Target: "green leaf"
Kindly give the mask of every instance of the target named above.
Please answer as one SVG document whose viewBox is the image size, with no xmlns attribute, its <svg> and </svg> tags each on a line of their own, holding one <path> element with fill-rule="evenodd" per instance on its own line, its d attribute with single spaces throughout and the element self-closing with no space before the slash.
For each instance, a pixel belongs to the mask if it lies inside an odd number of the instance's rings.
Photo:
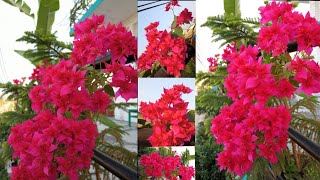
<svg viewBox="0 0 320 180">
<path fill-rule="evenodd" d="M 177 16 L 174 16 L 174 19 L 171 25 L 172 32 L 171 30 L 172 35 L 180 37 L 184 37 L 183 32 L 183 30 L 180 26 L 176 27 L 177 25 Z"/>
<path fill-rule="evenodd" d="M 109 95 L 113 97 L 115 96 L 115 94 L 113 88 L 109 85 L 105 85 L 104 87 L 104 91 Z"/>
<path fill-rule="evenodd" d="M 147 69 L 149 70 L 144 71 L 141 77 L 147 77 L 151 76 L 151 69 Z"/>
<path fill-rule="evenodd" d="M 195 120 L 195 110 L 191 110 L 187 112 L 187 115 L 189 122 L 194 122 Z"/>
<path fill-rule="evenodd" d="M 113 128 L 118 127 L 120 126 L 118 125 L 113 121 L 106 116 L 99 116 L 99 119 L 101 123 L 109 127 L 109 128 Z"/>
<path fill-rule="evenodd" d="M 173 30 L 172 32 L 174 36 L 183 37 L 184 37 L 183 33 L 183 29 L 180 27 L 178 27 L 174 29 Z"/>
<path fill-rule="evenodd" d="M 231 16 L 240 18 L 241 17 L 240 6 L 240 0 L 224 0 L 224 6 L 225 16 Z"/>
<path fill-rule="evenodd" d="M 3 1 L 12 6 L 17 7 L 20 11 L 21 12 L 22 12 L 27 15 L 33 18 L 34 18 L 34 14 L 32 12 L 31 14 L 31 9 L 28 4 L 27 5 L 24 1 L 20 0 L 3 0 Z"/>
<path fill-rule="evenodd" d="M 39 7 L 38 14 L 37 18 L 38 18 L 37 22 L 36 31 L 45 34 L 49 34 L 51 31 L 52 27 L 55 17 L 55 11 L 59 10 L 60 5 L 59 4 L 59 0 L 39 0 Z"/>
<path fill-rule="evenodd" d="M 32 57 L 28 56 L 28 53 L 27 52 L 29 51 L 25 50 L 14 50 L 15 52 L 24 58 L 29 60 L 31 62 L 35 62 L 37 60 L 34 56 Z"/>
<path fill-rule="evenodd" d="M 176 25 L 177 20 L 177 16 L 174 16 L 174 19 L 171 25 L 171 28 L 174 29 L 175 28 L 177 24 Z"/>
</svg>

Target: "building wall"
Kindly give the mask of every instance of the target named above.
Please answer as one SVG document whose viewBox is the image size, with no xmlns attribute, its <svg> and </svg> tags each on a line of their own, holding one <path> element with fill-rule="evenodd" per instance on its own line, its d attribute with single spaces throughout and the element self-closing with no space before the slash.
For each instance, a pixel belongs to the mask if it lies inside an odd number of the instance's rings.
<svg viewBox="0 0 320 180">
<path fill-rule="evenodd" d="M 137 37 L 137 13 L 135 13 L 131 15 L 130 18 L 127 19 L 123 21 L 124 26 L 129 30 L 130 30 L 135 37 Z"/>
</svg>

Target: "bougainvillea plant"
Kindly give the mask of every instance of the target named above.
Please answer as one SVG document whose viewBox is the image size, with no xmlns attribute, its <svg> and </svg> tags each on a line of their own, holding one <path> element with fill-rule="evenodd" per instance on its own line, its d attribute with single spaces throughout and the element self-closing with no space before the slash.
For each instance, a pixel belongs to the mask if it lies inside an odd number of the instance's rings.
<svg viewBox="0 0 320 180">
<path fill-rule="evenodd" d="M 168 155 L 166 156 L 162 156 L 157 152 L 153 152 L 149 155 L 142 155 L 140 161 L 140 165 L 144 168 L 143 173 L 150 177 L 156 178 L 160 178 L 164 177 L 169 180 L 191 180 L 193 176 L 194 178 L 195 172 L 194 167 L 190 166 L 184 166 L 182 163 L 181 157 L 174 152 L 173 156 Z"/>
<path fill-rule="evenodd" d="M 150 70 L 153 71 L 158 71 L 160 67 L 163 70 L 170 76 L 181 77 L 181 71 L 186 69 L 186 63 L 185 61 L 188 56 L 187 49 L 188 49 L 181 25 L 186 24 L 190 24 L 193 19 L 192 14 L 186 7 L 178 16 L 174 16 L 174 20 L 171 26 L 171 30 L 169 32 L 166 30 L 161 30 L 163 31 L 157 29 L 159 22 L 152 22 L 149 26 L 145 27 L 146 35 L 148 43 L 145 52 L 143 52 L 139 58 L 138 62 L 138 66 L 139 70 L 144 71 Z M 173 0 L 166 5 L 165 11 L 169 11 L 170 9 L 174 12 L 174 7 L 180 6 L 177 0 Z"/>
<path fill-rule="evenodd" d="M 263 7 L 260 7 L 261 21 L 260 20 L 261 27 L 257 39 L 258 44 L 255 46 L 247 46 L 241 45 L 238 49 L 236 43 L 228 45 L 222 54 L 222 58 L 227 66 L 228 75 L 224 83 L 229 98 L 233 100 L 233 104 L 226 106 L 221 110 L 219 115 L 212 119 L 211 133 L 217 138 L 217 143 L 221 143 L 225 149 L 218 155 L 217 160 L 221 170 L 226 169 L 241 176 L 251 170 L 257 157 L 261 157 L 274 164 L 278 163 L 278 156 L 286 147 L 288 136 L 287 131 L 292 118 L 288 100 L 293 97 L 294 93 L 304 93 L 307 95 L 320 92 L 320 65 L 314 61 L 310 55 L 314 47 L 320 45 L 320 26 L 315 18 L 310 17 L 309 12 L 305 16 L 296 11 L 295 12 L 292 4 L 285 2 L 272 2 Z M 287 50 L 288 44 L 294 42 L 298 44 L 296 53 L 290 55 Z M 215 58 L 209 58 L 211 63 L 210 68 L 213 72 L 217 64 Z"/>
<path fill-rule="evenodd" d="M 140 104 L 140 111 L 144 119 L 152 122 L 153 133 L 148 139 L 152 146 L 177 146 L 183 145 L 185 141 L 189 141 L 195 132 L 194 124 L 188 121 L 187 111 L 188 113 L 188 102 L 186 102 L 181 98 L 182 94 L 187 94 L 192 91 L 190 88 L 185 86 L 183 84 L 179 85 L 175 85 L 169 89 L 164 88 L 164 92 L 159 99 L 155 102 L 148 102 L 150 103 L 142 102 Z"/>
<path fill-rule="evenodd" d="M 37 114 L 35 117 L 13 127 L 9 136 L 8 141 L 14 151 L 13 158 L 18 160 L 18 165 L 12 168 L 11 179 L 54 179 L 64 176 L 70 179 L 78 179 L 78 171 L 90 167 L 90 162 L 98 133 L 96 125 L 93 122 L 95 117 L 100 113 L 104 114 L 111 100 L 112 96 L 116 98 L 120 96 L 127 100 L 131 98 L 137 98 L 137 71 L 130 65 L 126 65 L 126 60 L 129 55 L 136 56 L 137 44 L 136 39 L 121 23 L 117 26 L 110 24 L 103 26 L 104 17 L 93 15 L 92 19 L 87 19 L 79 24 L 75 25 L 75 30 L 74 49 L 70 60 L 62 60 L 55 65 L 44 64 L 36 68 L 30 78 L 39 84 L 31 89 L 29 94 L 32 104 L 32 108 Z M 111 51 L 111 61 L 105 64 L 106 69 L 102 70 L 96 70 L 92 67 L 97 59 L 105 57 L 107 51 Z M 112 87 L 119 88 L 114 96 Z"/>
</svg>

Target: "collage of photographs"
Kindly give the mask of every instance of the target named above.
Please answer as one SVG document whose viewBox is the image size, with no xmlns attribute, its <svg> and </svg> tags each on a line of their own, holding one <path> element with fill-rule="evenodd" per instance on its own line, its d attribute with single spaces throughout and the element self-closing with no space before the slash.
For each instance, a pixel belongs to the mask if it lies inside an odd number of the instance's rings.
<svg viewBox="0 0 320 180">
<path fill-rule="evenodd" d="M 72 0 L 68 1 L 52 0 L 0 0 L 0 40 L 0 180 L 183 180 L 320 180 L 320 5 L 320 1 L 252 0 L 90 0 Z"/>
</svg>

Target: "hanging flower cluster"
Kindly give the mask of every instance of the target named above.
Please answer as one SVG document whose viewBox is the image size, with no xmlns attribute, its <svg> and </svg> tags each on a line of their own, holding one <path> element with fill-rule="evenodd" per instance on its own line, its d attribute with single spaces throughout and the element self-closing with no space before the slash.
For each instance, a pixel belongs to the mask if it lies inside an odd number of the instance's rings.
<svg viewBox="0 0 320 180">
<path fill-rule="evenodd" d="M 285 2 L 275 2 L 275 1 L 263 7 L 260 7 L 261 20 L 260 22 L 263 26 L 260 30 L 258 40 L 258 44 L 261 49 L 276 56 L 287 51 L 287 43 L 296 41 L 298 45 L 298 51 L 305 51 L 309 55 L 311 54 L 313 47 L 320 45 L 320 26 L 315 18 L 311 17 L 309 11 L 305 17 L 300 13 L 296 11 L 293 11 L 293 5 L 289 3 Z M 272 23 L 271 25 L 267 24 L 270 22 Z"/>
<path fill-rule="evenodd" d="M 144 171 L 145 174 L 151 177 L 160 178 L 165 177 L 166 179 L 173 180 L 179 180 L 177 179 L 186 180 L 191 180 L 193 176 L 194 178 L 195 172 L 194 167 L 190 166 L 182 166 L 181 160 L 179 156 L 178 155 L 172 156 L 168 156 L 162 157 L 158 152 L 154 152 L 149 155 L 142 155 L 141 159 L 140 160 L 140 164 L 145 168 Z"/>
<path fill-rule="evenodd" d="M 145 28 L 146 34 L 147 39 L 149 43 L 146 48 L 146 50 L 139 58 L 138 69 L 145 70 L 152 69 L 152 66 L 158 61 L 162 67 L 166 68 L 166 70 L 170 75 L 174 75 L 176 77 L 180 77 L 181 74 L 180 71 L 185 69 L 185 64 L 184 60 L 186 59 L 187 55 L 187 47 L 185 39 L 181 37 L 174 37 L 171 33 L 166 30 L 162 31 L 156 30 L 160 22 L 154 22 Z M 172 30 L 181 26 L 182 24 L 189 23 L 193 20 L 192 13 L 185 8 L 177 17 L 177 19 L 175 22 L 175 27 L 174 24 L 171 28 Z M 169 9 L 174 9 L 174 6 L 180 6 L 177 0 L 172 0 L 174 1 L 169 2 L 166 7 L 166 11 L 169 11 Z"/>
<path fill-rule="evenodd" d="M 126 29 L 121 23 L 117 26 L 113 24 L 108 23 L 108 26 L 101 26 L 104 21 L 104 16 L 93 16 L 92 20 L 84 21 L 80 23 L 75 25 L 75 32 L 74 49 L 72 53 L 72 59 L 74 63 L 83 66 L 87 64 L 92 64 L 97 58 L 106 56 L 106 52 L 111 52 L 111 56 L 112 62 L 118 61 L 121 64 L 125 64 L 126 61 L 129 55 L 137 55 L 137 42 L 136 37 L 133 36 L 131 32 Z"/>
<path fill-rule="evenodd" d="M 303 59 L 296 55 L 294 60 L 288 54 L 283 61 L 280 71 L 286 73 L 276 74 L 279 71 L 275 70 L 274 63 L 272 60 L 259 57 L 260 49 L 264 53 L 272 53 L 272 56 L 276 56 L 286 53 L 287 49 L 287 44 L 295 40 L 298 45 L 298 51 L 305 51 L 309 56 L 312 51 L 312 47 L 317 45 L 319 32 L 320 28 L 315 19 L 310 17 L 308 12 L 305 18 L 300 14 L 296 12 L 292 12 L 292 5 L 286 2 L 273 2 L 259 9 L 262 17 L 261 24 L 266 24 L 260 28 L 258 39 L 258 46 L 250 46 L 246 47 L 242 44 L 238 51 L 235 43 L 227 46 L 222 55 L 222 58 L 227 61 L 229 74 L 225 81 L 224 85 L 227 90 L 227 96 L 234 101 L 232 105 L 224 107 L 216 117 L 212 121 L 211 132 L 217 139 L 217 143 L 223 144 L 224 150 L 219 154 L 217 158 L 220 169 L 228 169 L 228 171 L 233 172 L 240 176 L 252 169 L 252 164 L 258 156 L 263 157 L 273 164 L 278 162 L 277 154 L 286 149 L 286 145 L 288 137 L 287 132 L 290 122 L 292 118 L 290 109 L 284 105 L 270 106 L 270 98 L 291 98 L 296 90 L 310 95 L 313 93 L 320 92 L 320 66 L 313 60 L 306 58 Z M 295 81 L 299 83 L 292 83 Z"/>
<path fill-rule="evenodd" d="M 162 95 L 160 99 L 153 103 L 151 102 L 147 103 L 145 102 L 141 102 L 139 111 L 146 120 L 153 122 L 153 133 L 148 139 L 152 146 L 168 146 L 183 145 L 185 141 L 190 141 L 192 136 L 195 132 L 194 124 L 192 122 L 188 122 L 187 111 L 188 102 L 183 101 L 180 95 L 190 93 L 192 90 L 182 84 L 180 85 L 174 85 L 173 88 L 168 89 L 164 89 L 164 93 Z"/>
<path fill-rule="evenodd" d="M 36 67 L 30 79 L 39 83 L 30 90 L 29 97 L 32 103 L 32 109 L 38 113 L 35 117 L 13 127 L 8 140 L 14 151 L 13 158 L 19 158 L 19 163 L 17 167 L 13 167 L 12 179 L 55 179 L 62 175 L 72 179 L 78 179 L 78 171 L 82 169 L 90 167 L 90 162 L 98 133 L 97 128 L 90 118 L 92 113 L 105 113 L 107 108 L 111 101 L 109 94 L 104 91 L 101 87 L 107 83 L 114 87 L 120 87 L 115 96 L 123 96 L 126 100 L 137 97 L 137 71 L 130 65 L 126 65 L 126 58 L 130 55 L 136 55 L 136 44 L 135 37 L 120 24 L 118 27 L 110 24 L 103 26 L 102 24 L 104 20 L 103 16 L 96 16 L 94 15 L 92 19 L 88 19 L 81 23 L 75 26 L 75 34 L 74 49 L 70 60 L 62 60 L 55 65 L 44 65 Z M 105 56 L 106 51 L 112 51 L 111 64 L 106 65 L 107 69 L 103 72 L 97 73 L 105 80 L 99 85 L 92 89 L 92 84 L 97 83 L 95 80 L 88 82 L 88 77 L 96 71 L 89 70 L 89 65 L 95 63 L 94 61 L 101 56 Z M 108 82 L 108 78 L 104 78 L 105 74 L 107 77 L 112 76 L 111 82 Z"/>
</svg>

